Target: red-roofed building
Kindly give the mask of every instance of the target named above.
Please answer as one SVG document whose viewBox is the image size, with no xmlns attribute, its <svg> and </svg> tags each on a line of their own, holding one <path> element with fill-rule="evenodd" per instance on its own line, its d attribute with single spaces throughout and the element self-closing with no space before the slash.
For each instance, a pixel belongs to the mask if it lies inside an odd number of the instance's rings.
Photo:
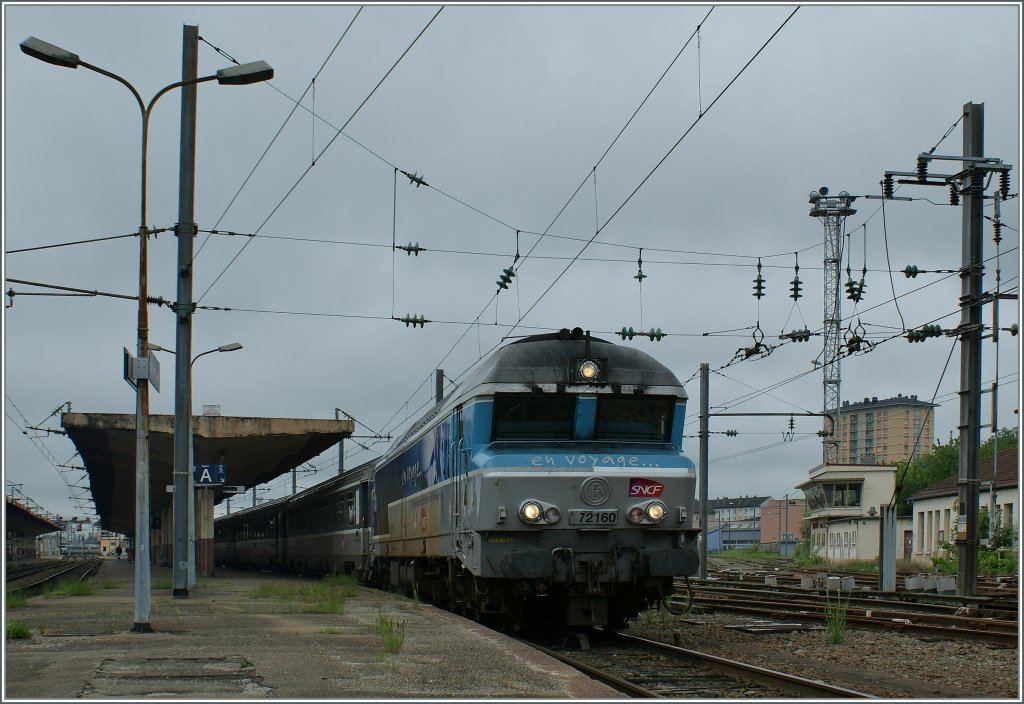
<svg viewBox="0 0 1024 704">
<path fill-rule="evenodd" d="M 958 493 L 958 475 L 952 475 L 912 495 L 910 499 L 913 505 L 913 537 L 912 558 L 922 562 L 930 562 L 931 557 L 945 554 L 940 545 L 945 542 L 952 543 L 956 538 L 956 529 Z M 1013 526 L 1019 530 L 1019 479 L 1020 471 L 1018 448 L 1010 448 L 999 452 L 995 462 L 991 458 L 980 463 L 979 471 L 980 485 L 979 489 L 980 507 L 987 508 L 990 516 L 994 516 L 999 525 Z"/>
</svg>

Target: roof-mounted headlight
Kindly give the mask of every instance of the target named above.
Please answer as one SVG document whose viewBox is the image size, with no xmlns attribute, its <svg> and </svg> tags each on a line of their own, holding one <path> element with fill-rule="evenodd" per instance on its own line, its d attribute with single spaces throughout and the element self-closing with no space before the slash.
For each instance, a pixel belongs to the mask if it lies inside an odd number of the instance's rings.
<svg viewBox="0 0 1024 704">
<path fill-rule="evenodd" d="M 586 383 L 590 384 L 603 383 L 606 378 L 606 360 L 587 357 L 572 360 L 571 374 L 573 383 Z"/>
</svg>

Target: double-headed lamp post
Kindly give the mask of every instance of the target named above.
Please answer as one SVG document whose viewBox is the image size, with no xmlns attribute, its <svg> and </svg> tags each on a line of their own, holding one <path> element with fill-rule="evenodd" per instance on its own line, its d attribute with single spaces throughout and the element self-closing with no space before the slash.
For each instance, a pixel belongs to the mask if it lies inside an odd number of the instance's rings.
<svg viewBox="0 0 1024 704">
<path fill-rule="evenodd" d="M 194 433 L 193 416 L 191 406 L 191 381 L 192 377 L 191 369 L 199 358 L 212 353 L 237 351 L 243 348 L 242 343 L 234 342 L 201 353 L 192 358 L 189 364 L 190 374 L 189 373 L 188 444 L 188 506 L 187 513 L 188 553 L 187 584 L 189 589 L 194 588 L 196 581 L 195 525 L 194 448 Z M 175 355 L 175 350 L 164 348 L 158 345 L 150 345 L 151 350 L 168 352 Z"/>
<path fill-rule="evenodd" d="M 83 61 L 78 55 L 34 37 L 29 37 L 20 44 L 21 50 L 29 56 L 60 67 L 76 69 L 80 66 L 113 79 L 128 88 L 138 103 L 142 120 L 140 210 L 140 238 L 137 354 L 139 359 L 149 359 L 148 331 L 147 236 L 146 212 L 148 125 L 152 109 L 159 98 L 172 89 L 215 80 L 224 85 L 244 85 L 268 80 L 273 77 L 273 69 L 263 60 L 219 70 L 213 75 L 173 83 L 163 88 L 146 104 L 139 93 L 127 80 L 116 74 Z M 149 540 L 150 521 L 149 402 L 148 378 L 134 379 L 137 395 L 136 413 L 135 560 L 135 620 L 132 632 L 151 633 L 151 574 Z"/>
</svg>

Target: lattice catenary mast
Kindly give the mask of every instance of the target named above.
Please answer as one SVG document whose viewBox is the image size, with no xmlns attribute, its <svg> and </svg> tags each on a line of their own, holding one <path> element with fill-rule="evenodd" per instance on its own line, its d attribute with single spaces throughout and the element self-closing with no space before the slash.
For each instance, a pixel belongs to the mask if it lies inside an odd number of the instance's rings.
<svg viewBox="0 0 1024 704">
<path fill-rule="evenodd" d="M 843 190 L 837 197 L 828 197 L 828 188 L 823 186 L 816 191 L 812 191 L 808 197 L 812 207 L 809 215 L 821 219 L 824 225 L 824 339 L 823 358 L 824 412 L 831 416 L 831 428 L 826 418 L 825 432 L 832 431 L 836 435 L 826 435 L 823 440 L 823 464 L 838 463 L 839 454 L 838 450 L 840 382 L 840 359 L 839 354 L 841 314 L 840 279 L 840 266 L 842 255 L 842 239 L 846 217 L 857 212 L 850 206 L 856 197 Z"/>
</svg>

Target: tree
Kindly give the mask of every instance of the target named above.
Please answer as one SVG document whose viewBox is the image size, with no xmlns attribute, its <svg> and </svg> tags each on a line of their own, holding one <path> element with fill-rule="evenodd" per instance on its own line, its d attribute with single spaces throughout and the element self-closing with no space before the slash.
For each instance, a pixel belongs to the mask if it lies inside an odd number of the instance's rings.
<svg viewBox="0 0 1024 704">
<path fill-rule="evenodd" d="M 909 515 L 911 511 L 909 496 L 937 482 L 957 474 L 959 463 L 959 438 L 952 438 L 946 443 L 936 442 L 930 453 L 921 456 L 910 463 L 897 463 L 897 515 Z M 1000 452 L 1018 446 L 1018 432 L 1016 428 L 1003 428 L 982 443 L 980 450 L 980 461 L 990 460 L 994 456 L 998 438 L 998 448 Z"/>
</svg>

